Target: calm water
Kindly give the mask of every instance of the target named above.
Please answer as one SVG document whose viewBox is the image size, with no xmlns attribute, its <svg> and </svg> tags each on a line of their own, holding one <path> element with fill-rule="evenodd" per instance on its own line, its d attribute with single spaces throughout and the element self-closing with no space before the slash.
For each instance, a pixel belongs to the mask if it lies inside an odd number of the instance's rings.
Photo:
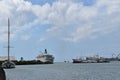
<svg viewBox="0 0 120 80">
<path fill-rule="evenodd" d="M 115 62 L 111 63 L 98 63 L 84 64 L 80 64 L 64 63 L 47 64 L 43 65 L 32 65 L 20 66 L 16 66 L 16 68 L 14 69 L 6 69 L 5 71 L 7 76 L 7 80 L 120 80 L 120 62 Z"/>
</svg>

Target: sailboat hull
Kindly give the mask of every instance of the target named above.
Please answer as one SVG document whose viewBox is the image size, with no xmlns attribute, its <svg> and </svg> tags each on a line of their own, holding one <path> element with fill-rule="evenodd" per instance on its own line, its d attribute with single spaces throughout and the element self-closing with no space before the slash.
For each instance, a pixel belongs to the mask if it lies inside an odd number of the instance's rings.
<svg viewBox="0 0 120 80">
<path fill-rule="evenodd" d="M 2 68 L 8 69 L 13 68 L 15 68 L 15 64 L 13 62 L 9 61 L 4 61 L 6 62 L 2 63 Z"/>
</svg>

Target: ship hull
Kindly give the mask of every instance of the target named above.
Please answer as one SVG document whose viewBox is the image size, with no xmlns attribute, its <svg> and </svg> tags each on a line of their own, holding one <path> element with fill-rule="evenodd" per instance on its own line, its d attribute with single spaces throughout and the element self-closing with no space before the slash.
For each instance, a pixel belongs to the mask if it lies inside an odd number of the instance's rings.
<svg viewBox="0 0 120 80">
<path fill-rule="evenodd" d="M 43 63 L 51 63 L 51 64 L 55 61 L 53 59 L 41 58 L 38 60 Z"/>
<path fill-rule="evenodd" d="M 73 63 L 82 63 L 82 61 L 78 59 L 73 59 Z"/>
<path fill-rule="evenodd" d="M 39 61 L 42 63 L 46 63 L 53 64 L 54 62 L 54 57 L 46 55 L 40 57 L 36 60 Z"/>
<path fill-rule="evenodd" d="M 103 60 L 85 60 L 73 59 L 73 63 L 109 63 L 111 61 Z"/>
</svg>

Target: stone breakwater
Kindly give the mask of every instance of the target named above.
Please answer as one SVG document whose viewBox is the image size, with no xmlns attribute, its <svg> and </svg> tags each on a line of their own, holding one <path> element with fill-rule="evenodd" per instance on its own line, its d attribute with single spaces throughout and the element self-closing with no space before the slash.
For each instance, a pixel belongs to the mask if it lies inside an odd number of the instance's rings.
<svg viewBox="0 0 120 80">
<path fill-rule="evenodd" d="M 15 60 L 17 61 L 11 61 L 13 62 L 17 65 L 27 65 L 40 64 L 54 64 L 51 62 L 42 62 L 38 60 L 39 61 L 33 60 L 29 60 L 19 61 Z M 5 61 L 0 61 L 0 66 L 3 62 Z"/>
</svg>

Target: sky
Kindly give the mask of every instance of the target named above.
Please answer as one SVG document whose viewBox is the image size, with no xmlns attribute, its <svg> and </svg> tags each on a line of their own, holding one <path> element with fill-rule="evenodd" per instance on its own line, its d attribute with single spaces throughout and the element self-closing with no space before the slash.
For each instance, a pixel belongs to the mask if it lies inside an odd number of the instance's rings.
<svg viewBox="0 0 120 80">
<path fill-rule="evenodd" d="M 98 55 L 102 57 L 112 57 L 112 55 L 117 56 L 120 52 L 120 20 L 120 0 L 0 0 L 0 56 L 6 56 L 7 54 L 7 49 L 5 48 L 7 45 L 7 27 L 8 23 L 7 22 L 8 18 L 10 19 L 11 35 L 10 33 L 11 39 L 11 43 L 10 43 L 13 48 L 10 49 L 10 54 L 11 56 L 15 56 L 17 60 L 20 60 L 20 57 L 22 57 L 26 60 L 31 60 L 35 59 L 37 55 L 38 55 L 42 52 L 44 52 L 44 49 L 47 49 L 49 54 L 52 54 L 55 58 L 55 62 L 72 61 L 73 58 L 83 57 L 90 56 Z"/>
</svg>

